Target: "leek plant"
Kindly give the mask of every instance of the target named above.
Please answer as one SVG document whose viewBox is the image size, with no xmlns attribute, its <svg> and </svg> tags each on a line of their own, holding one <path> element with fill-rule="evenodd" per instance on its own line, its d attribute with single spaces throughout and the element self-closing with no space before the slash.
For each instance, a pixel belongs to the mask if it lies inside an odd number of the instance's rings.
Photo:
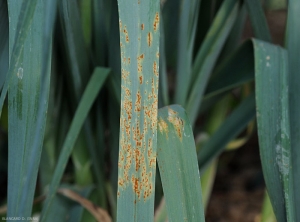
<svg viewBox="0 0 300 222">
<path fill-rule="evenodd" d="M 300 198 L 297 186 L 300 176 L 299 143 L 300 135 L 299 104 L 297 97 L 299 89 L 300 24 L 297 20 L 297 13 L 300 9 L 300 1 L 288 0 L 286 39 L 284 48 L 273 44 L 264 13 L 261 0 L 167 0 L 163 1 L 123 0 L 60 0 L 0 0 L 0 106 L 3 135 L 8 135 L 8 157 L 1 152 L 1 161 L 8 161 L 8 173 L 7 198 L 3 198 L 0 212 L 6 220 L 73 221 L 205 221 L 205 210 L 213 184 L 219 154 L 225 150 L 231 150 L 240 146 L 250 138 L 256 115 L 261 159 L 268 194 L 262 218 L 266 221 L 272 204 L 277 221 L 300 222 L 300 212 L 295 209 Z M 255 38 L 240 42 L 247 15 L 250 20 Z M 286 2 L 268 0 L 266 4 L 284 7 Z M 0 149 L 6 149 L 5 138 Z"/>
</svg>

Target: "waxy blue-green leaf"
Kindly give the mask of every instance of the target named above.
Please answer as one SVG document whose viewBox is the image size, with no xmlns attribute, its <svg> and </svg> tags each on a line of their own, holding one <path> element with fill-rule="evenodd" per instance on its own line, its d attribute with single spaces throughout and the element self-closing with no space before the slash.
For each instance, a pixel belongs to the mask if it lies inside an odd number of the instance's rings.
<svg viewBox="0 0 300 222">
<path fill-rule="evenodd" d="M 8 11 L 7 2 L 5 1 L 0 1 L 0 28 L 1 32 L 0 39 L 0 89 L 2 88 L 3 84 L 4 84 L 8 69 L 9 59 L 9 52 L 8 48 L 9 44 L 8 45 L 9 39 L 9 30 Z"/>
<path fill-rule="evenodd" d="M 294 194 L 295 200 L 294 205 L 299 204 L 300 202 L 300 189 L 298 188 L 300 183 L 300 159 L 299 161 L 300 153 L 299 145 L 300 143 L 300 120 L 299 116 L 300 110 L 300 102 L 299 98 L 300 92 L 300 77 L 299 73 L 300 69 L 300 64 L 299 60 L 300 56 L 300 24 L 299 20 L 300 2 L 296 0 L 288 0 L 288 9 L 287 24 L 285 38 L 285 45 L 287 50 L 288 56 L 288 64 L 289 68 L 288 72 L 289 78 L 289 100 L 290 126 L 291 139 L 292 159 L 292 165 L 294 181 Z M 300 221 L 300 211 L 297 209 L 295 221 Z"/>
<path fill-rule="evenodd" d="M 192 70 L 194 43 L 195 38 L 199 12 L 200 0 L 185 0 L 181 2 L 180 13 L 180 17 L 178 31 L 178 45 L 177 62 L 176 73 L 177 71 L 176 80 L 176 88 L 181 90 L 175 90 L 175 104 L 185 105 L 189 90 L 192 79 Z"/>
<path fill-rule="evenodd" d="M 209 30 L 197 55 L 192 68 L 191 89 L 189 94 L 188 99 L 185 104 L 186 110 L 189 116 L 193 125 L 195 123 L 202 99 L 209 77 L 218 57 L 219 54 L 230 31 L 234 23 L 238 10 L 238 4 L 239 4 L 237 0 L 225 0 L 222 5 L 217 14 Z"/>
<path fill-rule="evenodd" d="M 153 221 L 154 215 L 154 193 L 155 187 L 157 132 L 158 89 L 159 67 L 159 48 L 160 30 L 159 26 L 160 18 L 160 1 L 124 0 L 118 0 L 121 55 L 121 72 L 122 80 L 120 126 L 118 177 L 117 221 Z"/>
<path fill-rule="evenodd" d="M 207 143 L 203 145 L 201 149 L 198 154 L 199 167 L 201 169 L 216 156 L 220 154 L 221 152 L 231 140 L 235 138 L 238 134 L 242 132 L 248 124 L 255 116 L 255 99 L 253 94 L 242 101 L 240 105 L 232 112 L 222 124 L 218 130 L 212 135 Z"/>
<path fill-rule="evenodd" d="M 240 7 L 240 9 L 236 18 L 236 20 L 225 44 L 220 56 L 220 59 L 226 59 L 227 55 L 237 48 L 240 44 L 242 39 L 245 27 L 245 25 L 247 17 L 247 11 L 245 3 L 243 3 Z"/>
<path fill-rule="evenodd" d="M 159 107 L 165 106 L 169 104 L 168 86 L 167 69 L 167 64 L 165 46 L 165 38 L 164 29 L 161 29 L 160 32 L 160 49 L 159 68 Z M 161 19 L 161 25 L 163 28 L 163 19 Z"/>
<path fill-rule="evenodd" d="M 74 145 L 81 129 L 88 114 L 90 109 L 96 98 L 101 88 L 109 74 L 111 70 L 104 68 L 96 68 L 93 73 L 92 77 L 91 77 L 82 97 L 79 104 L 64 142 L 59 158 L 49 189 L 48 195 L 41 215 L 41 221 L 46 221 L 49 217 L 51 205 L 53 204 L 53 200 L 61 179 Z"/>
<path fill-rule="evenodd" d="M 164 31 L 165 37 L 168 41 L 165 42 L 165 53 L 167 66 L 170 67 L 175 68 L 177 63 L 176 64 L 177 59 L 178 47 L 178 39 L 180 16 L 180 12 L 181 0 L 173 0 L 171 1 L 165 1 L 163 5 L 162 6 L 162 10 L 163 22 L 161 26 Z"/>
<path fill-rule="evenodd" d="M 250 40 L 244 43 L 231 53 L 224 58 L 224 59 L 216 68 L 207 86 L 206 93 L 204 96 L 204 99 L 208 99 L 208 98 L 227 91 L 250 81 L 254 80 L 254 58 L 253 45 Z"/>
<path fill-rule="evenodd" d="M 82 24 L 82 27 L 85 41 L 87 46 L 90 46 L 91 41 L 92 29 L 92 0 L 81 0 L 80 3 L 80 12 Z"/>
<path fill-rule="evenodd" d="M 37 3 L 37 0 L 34 0 L 30 2 L 25 0 L 21 2 L 19 0 L 18 2 L 10 0 L 8 3 L 9 12 L 9 16 L 13 16 L 14 18 L 11 17 L 10 26 L 15 18 L 15 20 L 13 25 L 15 29 L 14 31 L 19 33 L 15 35 L 10 34 L 9 47 L 10 64 L 7 76 L 4 83 L 0 98 L 0 117 L 5 99 L 6 98 L 7 92 L 11 79 L 14 74 L 18 72 L 19 64 L 22 63 L 22 59 L 25 41 L 31 25 Z M 19 6 L 15 6 L 16 3 Z M 15 10 L 11 10 L 12 7 Z"/>
<path fill-rule="evenodd" d="M 255 37 L 262 40 L 269 42 L 272 42 L 271 34 L 270 33 L 264 12 L 262 6 L 262 4 L 260 0 L 245 0 L 245 4 L 246 4 L 251 23 L 253 28 Z"/>
<path fill-rule="evenodd" d="M 63 40 L 65 45 L 67 62 L 70 72 L 67 72 L 68 81 L 65 82 L 69 85 L 70 92 L 69 95 L 72 99 L 70 101 L 74 112 L 79 102 L 79 100 L 87 83 L 91 73 L 90 66 L 90 58 L 85 43 L 79 12 L 78 3 L 67 0 L 59 1 L 59 14 L 61 19 L 63 36 L 64 36 Z M 89 115 L 83 127 L 82 134 L 78 135 L 84 137 L 85 145 L 88 149 L 88 152 L 81 146 L 82 152 L 88 153 L 91 159 L 93 172 L 98 186 L 104 189 L 104 177 L 101 165 L 97 157 L 101 154 L 96 147 L 95 140 L 93 136 L 92 122 Z M 102 190 L 103 205 L 105 205 L 105 197 L 104 190 Z M 86 165 L 90 160 L 86 159 Z"/>
<path fill-rule="evenodd" d="M 93 54 L 95 58 L 95 64 L 99 66 L 104 66 L 105 62 L 106 52 L 107 52 L 106 48 L 107 42 L 107 36 L 105 22 L 105 15 L 107 11 L 107 8 L 105 7 L 108 3 L 103 0 L 93 0 L 92 3 L 92 45 L 94 49 L 94 50 Z M 106 4 L 103 3 L 105 2 Z"/>
<path fill-rule="evenodd" d="M 8 216 L 19 216 L 26 217 L 31 216 L 32 205 L 34 194 L 44 135 L 48 102 L 50 79 L 50 67 L 52 32 L 56 8 L 56 1 L 51 2 L 35 1 L 29 3 L 24 1 L 22 5 L 19 1 L 8 1 L 10 22 L 10 68 L 1 96 L 5 97 L 7 83 L 9 83 L 9 95 L 8 99 L 9 115 L 9 157 L 8 172 L 9 176 L 8 181 Z M 39 10 L 34 10 L 36 6 Z"/>
<path fill-rule="evenodd" d="M 295 221 L 295 210 L 296 206 L 293 200 L 295 196 L 293 188 L 293 167 L 291 147 L 289 108 L 288 74 L 288 63 L 286 50 L 274 45 L 258 40 L 254 40 L 255 64 L 255 83 L 256 101 L 257 111 L 256 109 L 258 131 L 260 151 L 263 171 L 267 189 L 273 206 L 274 212 L 278 221 Z"/>
<path fill-rule="evenodd" d="M 204 222 L 204 210 L 202 200 L 200 177 L 197 161 L 197 157 L 195 143 L 192 128 L 186 113 L 182 107 L 178 105 L 173 105 L 159 109 L 158 122 L 158 144 L 157 157 L 159 169 L 161 177 L 167 209 L 169 221 L 185 221 Z"/>
</svg>

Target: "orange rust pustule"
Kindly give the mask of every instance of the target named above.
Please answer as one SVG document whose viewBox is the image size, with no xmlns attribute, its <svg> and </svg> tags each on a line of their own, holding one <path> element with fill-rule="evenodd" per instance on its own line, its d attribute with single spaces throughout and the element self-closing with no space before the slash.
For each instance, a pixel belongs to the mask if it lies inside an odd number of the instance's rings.
<svg viewBox="0 0 300 222">
<path fill-rule="evenodd" d="M 122 80 L 123 79 L 126 81 L 129 76 L 130 72 L 123 69 L 121 71 Z"/>
<path fill-rule="evenodd" d="M 138 73 L 141 73 L 143 69 L 142 65 L 139 63 L 138 64 L 138 70 L 137 68 Z"/>
<path fill-rule="evenodd" d="M 182 142 L 182 138 L 184 122 L 177 114 L 179 114 L 173 110 L 169 108 L 168 111 L 169 116 L 168 117 L 169 122 L 173 125 L 176 131 L 177 135 Z"/>
<path fill-rule="evenodd" d="M 143 60 L 144 58 L 144 54 L 142 54 L 136 58 L 139 60 Z"/>
<path fill-rule="evenodd" d="M 138 198 L 140 198 L 140 194 L 139 183 L 139 179 L 133 176 L 132 175 L 132 179 L 133 191 L 137 194 Z"/>
<path fill-rule="evenodd" d="M 123 31 L 125 35 L 125 40 L 128 44 L 129 42 L 129 37 L 128 32 L 126 28 L 126 27 L 125 25 Z"/>
<path fill-rule="evenodd" d="M 141 85 L 143 82 L 143 76 L 139 76 L 139 81 Z"/>
<path fill-rule="evenodd" d="M 154 31 L 156 32 L 159 26 L 159 21 L 160 17 L 159 19 L 159 14 L 160 13 L 156 12 L 154 21 L 153 26 Z"/>
<path fill-rule="evenodd" d="M 144 30 L 144 24 L 141 24 L 141 30 Z"/>
<path fill-rule="evenodd" d="M 159 74 L 157 71 L 157 64 L 154 60 L 153 67 L 153 71 L 154 75 L 158 76 Z"/>
<path fill-rule="evenodd" d="M 140 168 L 140 163 L 141 165 L 140 161 L 141 157 L 141 153 L 139 149 L 137 147 L 135 150 L 135 171 L 138 171 Z"/>
<path fill-rule="evenodd" d="M 136 97 L 137 98 L 135 104 L 135 110 L 136 112 L 140 112 L 141 110 L 141 98 L 142 98 L 139 90 Z"/>
<path fill-rule="evenodd" d="M 148 46 L 150 47 L 152 43 L 152 33 L 150 32 L 148 32 L 147 39 Z"/>
<path fill-rule="evenodd" d="M 165 132 L 168 136 L 168 126 L 166 122 L 160 117 L 158 123 L 158 127 L 161 133 Z"/>
</svg>

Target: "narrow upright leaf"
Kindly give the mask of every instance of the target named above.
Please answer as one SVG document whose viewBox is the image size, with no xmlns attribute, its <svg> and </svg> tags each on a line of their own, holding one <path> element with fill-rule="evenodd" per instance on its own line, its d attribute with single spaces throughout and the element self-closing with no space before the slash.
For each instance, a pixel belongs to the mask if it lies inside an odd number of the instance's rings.
<svg viewBox="0 0 300 222">
<path fill-rule="evenodd" d="M 192 77 L 191 88 L 188 99 L 186 102 L 186 110 L 188 114 L 192 124 L 195 122 L 202 99 L 203 94 L 210 75 L 213 68 L 221 50 L 228 35 L 234 23 L 238 10 L 238 4 L 239 4 L 237 0 L 225 0 L 222 5 L 217 14 L 213 22 L 197 55 L 193 65 L 192 72 Z"/>
<path fill-rule="evenodd" d="M 255 37 L 262 40 L 270 42 L 272 42 L 271 36 L 266 19 L 262 6 L 262 4 L 260 0 L 245 0 L 245 1 L 249 15 L 254 32 Z"/>
<path fill-rule="evenodd" d="M 178 42 L 177 65 L 177 75 L 176 88 L 181 90 L 175 90 L 175 102 L 181 105 L 185 105 L 186 99 L 188 95 L 188 92 L 192 78 L 192 68 L 193 56 L 194 42 L 196 31 L 200 2 L 200 0 L 185 0 L 181 2 L 180 19 L 179 23 Z"/>
<path fill-rule="evenodd" d="M 32 1 L 31 5 L 24 1 L 22 5 L 19 1 L 10 0 L 8 3 L 10 20 L 9 28 L 10 36 L 9 45 L 11 58 L 10 63 L 10 68 L 1 96 L 5 96 L 8 82 L 9 84 L 8 96 L 9 122 L 9 143 L 8 186 L 8 216 L 15 216 L 26 217 L 31 216 L 31 213 L 33 200 L 44 135 L 46 119 L 46 112 L 48 104 L 48 98 L 50 79 L 49 58 L 51 41 L 52 25 L 49 30 L 43 28 L 48 26 L 48 16 L 44 16 L 46 12 L 45 2 L 41 1 Z M 44 41 L 44 35 L 47 30 L 50 41 Z M 36 133 L 37 128 L 40 130 Z"/>
<path fill-rule="evenodd" d="M 295 221 L 295 206 L 293 199 L 295 196 L 293 192 L 293 174 L 291 146 L 289 110 L 288 101 L 288 65 L 287 54 L 285 50 L 279 47 L 254 39 L 255 61 L 256 98 L 257 109 L 258 137 L 259 135 L 260 154 L 262 162 L 262 166 L 267 189 L 273 206 L 274 212 L 278 221 Z"/>
<path fill-rule="evenodd" d="M 8 3 L 9 16 L 11 16 L 10 21 L 10 35 L 9 46 L 10 64 L 8 74 L 3 86 L 1 93 L 0 102 L 0 117 L 5 99 L 6 97 L 8 88 L 11 79 L 14 74 L 18 72 L 19 65 L 22 63 L 22 59 L 25 42 L 28 33 L 30 29 L 34 14 L 37 3 L 37 0 L 34 0 L 30 2 L 25 0 L 21 2 L 19 1 L 9 0 Z M 14 26 L 15 30 L 11 30 L 12 25 Z M 12 33 L 18 33 L 17 35 Z M 10 10 L 13 8 L 15 10 Z"/>
<path fill-rule="evenodd" d="M 201 169 L 216 156 L 220 154 L 221 152 L 231 140 L 235 138 L 242 131 L 255 116 L 255 101 L 253 93 L 245 99 L 230 115 L 221 125 L 217 131 L 211 136 L 209 140 L 201 149 L 198 154 L 199 167 Z"/>
<path fill-rule="evenodd" d="M 299 98 L 300 92 L 300 77 L 299 73 L 300 69 L 300 64 L 299 60 L 300 56 L 300 26 L 299 17 L 300 5 L 300 1 L 294 0 L 288 0 L 288 10 L 287 25 L 285 43 L 287 50 L 288 54 L 289 76 L 289 104 L 291 135 L 292 162 L 293 173 L 294 177 L 295 199 L 295 204 L 300 202 L 300 189 L 298 188 L 300 183 L 300 159 L 299 161 L 300 153 L 299 145 L 300 143 L 300 120 L 299 116 L 300 112 L 300 102 Z M 296 217 L 295 221 L 300 221 L 300 209 L 296 213 Z"/>
<path fill-rule="evenodd" d="M 46 202 L 44 206 L 40 220 L 43 221 L 47 220 L 50 212 L 50 208 L 53 203 L 53 200 L 55 196 L 56 191 L 58 187 L 69 158 L 77 138 L 91 107 L 97 95 L 108 75 L 110 71 L 109 69 L 101 68 L 96 68 L 86 88 L 79 104 L 67 135 L 62 148 L 60 155 L 49 189 L 49 191 Z"/>
<path fill-rule="evenodd" d="M 119 6 L 119 18 L 122 71 L 120 132 L 118 174 L 118 198 L 117 221 L 153 221 L 154 217 L 154 195 L 156 166 L 157 124 L 158 88 L 159 58 L 159 39 L 160 1 L 156 0 L 151 1 L 133 0 L 118 0 Z"/>
<path fill-rule="evenodd" d="M 7 2 L 5 1 L 0 1 L 0 28 L 1 32 L 0 39 L 0 89 L 2 88 L 3 84 L 4 84 L 8 69 L 9 59 L 9 26 L 8 11 Z"/>
</svg>

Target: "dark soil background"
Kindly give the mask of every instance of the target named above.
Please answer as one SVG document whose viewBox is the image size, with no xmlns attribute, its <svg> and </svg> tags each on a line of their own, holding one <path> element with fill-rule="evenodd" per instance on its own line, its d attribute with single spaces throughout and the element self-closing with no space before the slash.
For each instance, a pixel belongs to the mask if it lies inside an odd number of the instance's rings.
<svg viewBox="0 0 300 222">
<path fill-rule="evenodd" d="M 206 222 L 259 222 L 265 188 L 259 155 L 258 140 L 256 135 L 254 135 L 247 144 L 237 150 L 224 152 L 220 157 L 218 167 L 216 178 L 211 196 L 206 213 Z"/>
</svg>

